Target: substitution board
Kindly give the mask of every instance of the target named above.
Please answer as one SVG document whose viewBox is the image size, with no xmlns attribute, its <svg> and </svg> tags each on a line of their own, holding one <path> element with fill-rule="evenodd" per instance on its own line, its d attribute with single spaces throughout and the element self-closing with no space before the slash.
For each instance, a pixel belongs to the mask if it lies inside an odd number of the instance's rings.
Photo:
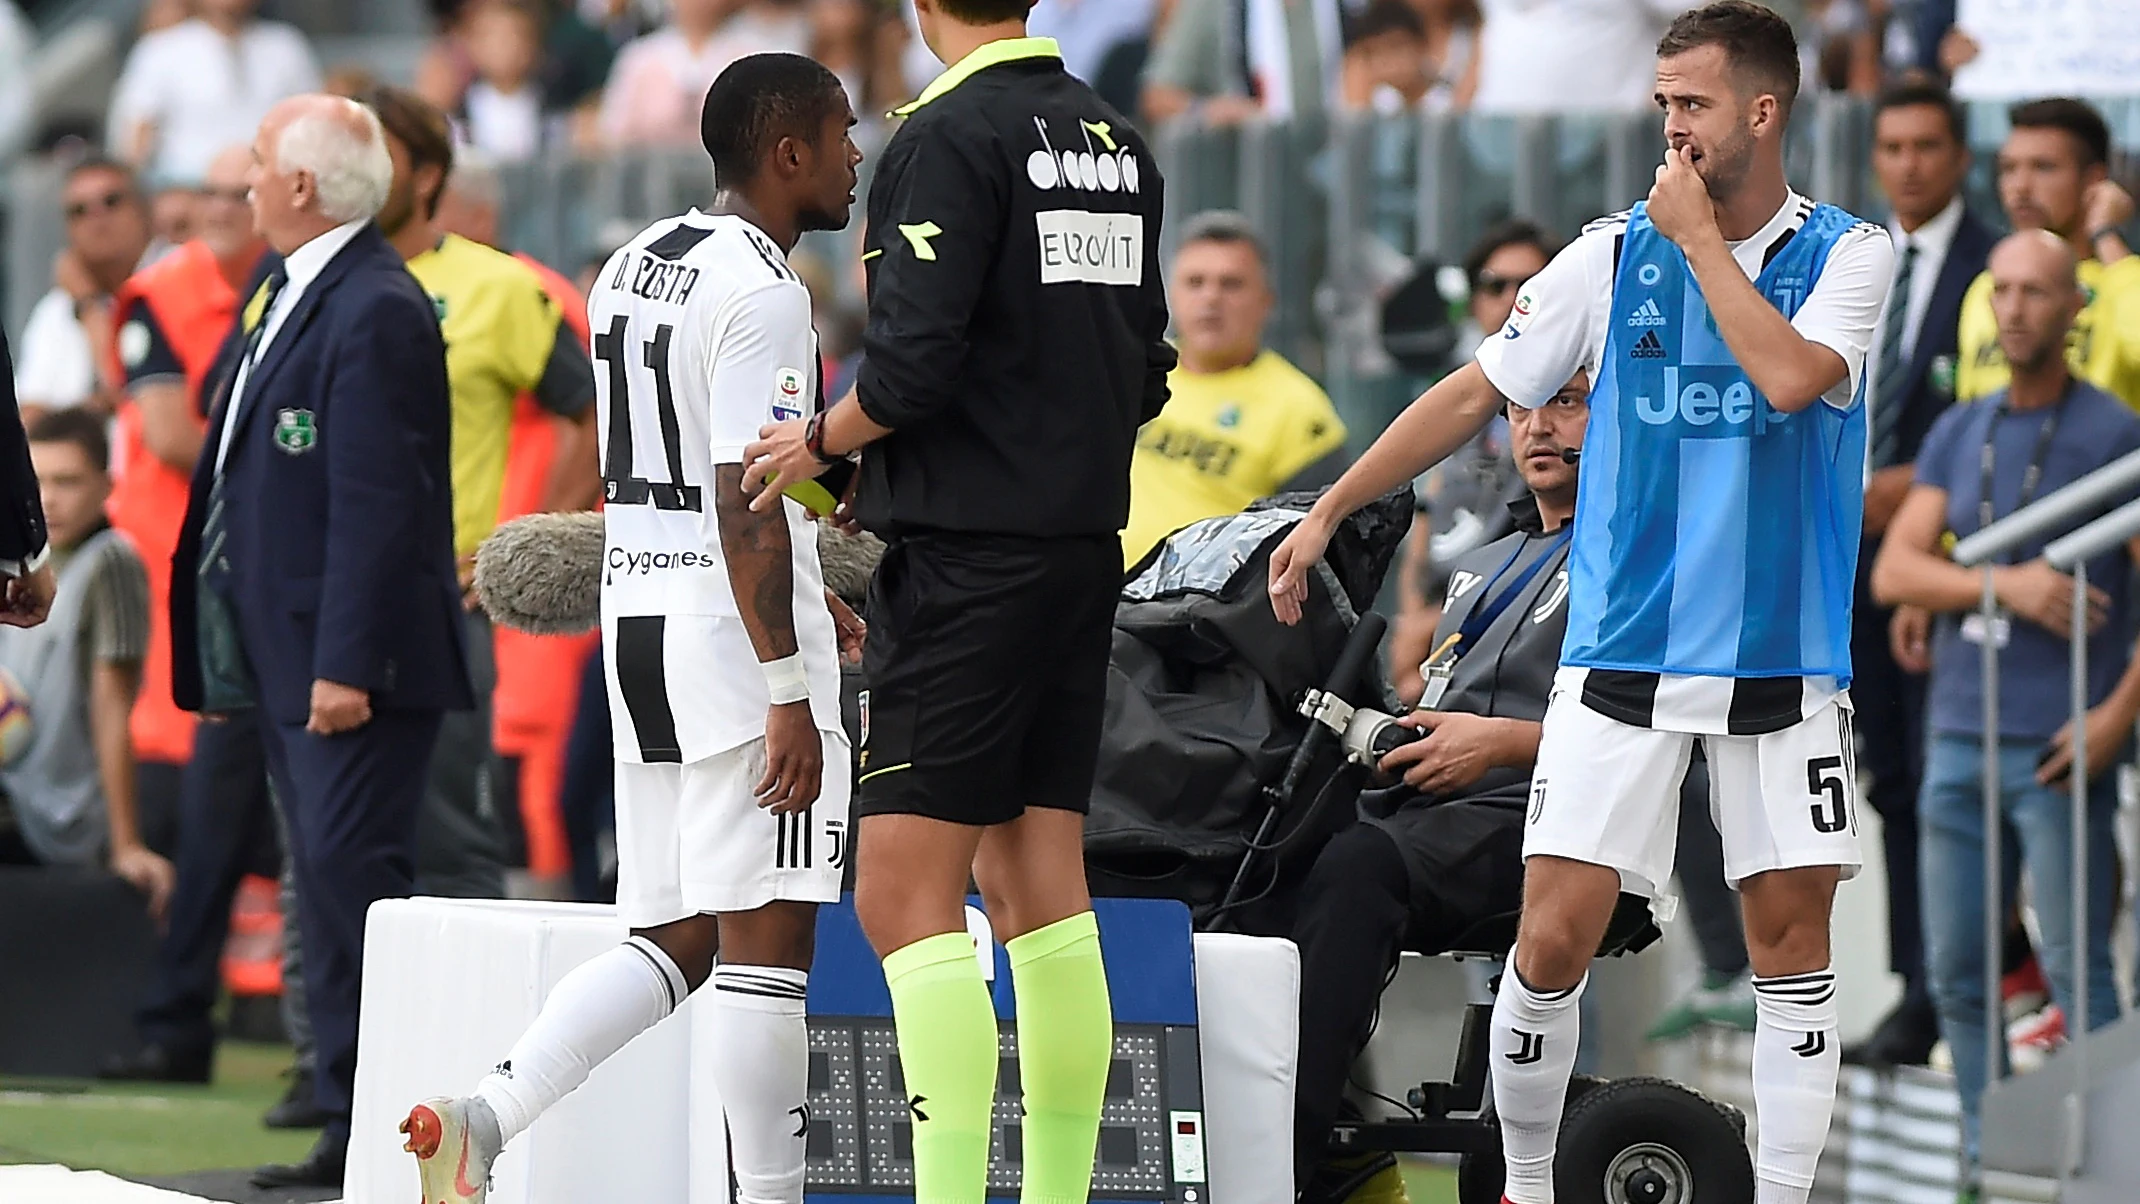
<svg viewBox="0 0 2140 1204">
<path fill-rule="evenodd" d="M 1180 903 L 1160 900 L 1097 900 L 1095 904 L 1114 1015 L 1115 1049 L 1108 1077 L 1091 1197 L 1098 1204 L 1207 1204 L 1202 1085 L 1189 912 Z M 821 909 L 809 993 L 810 1061 L 806 1193 L 808 1204 L 904 1204 L 913 1194 L 912 1121 L 884 974 L 857 923 L 850 900 Z M 998 1025 L 999 1070 L 991 1143 L 989 1200 L 1012 1204 L 1018 1196 L 1023 1147 L 1014 998 L 1007 955 L 993 940 L 975 899 L 967 912 L 978 950 L 984 941 Z"/>
</svg>

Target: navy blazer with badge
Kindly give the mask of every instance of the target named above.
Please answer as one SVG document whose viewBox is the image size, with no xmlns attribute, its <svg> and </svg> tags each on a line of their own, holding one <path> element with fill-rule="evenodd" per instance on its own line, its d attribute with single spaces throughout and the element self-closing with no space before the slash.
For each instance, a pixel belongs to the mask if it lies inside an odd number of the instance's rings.
<svg viewBox="0 0 2140 1204">
<path fill-rule="evenodd" d="M 433 304 L 376 227 L 367 225 L 323 267 L 262 351 L 248 379 L 224 468 L 231 589 L 264 718 L 280 724 L 303 724 L 309 716 L 312 682 L 324 679 L 367 690 L 374 710 L 459 710 L 473 707 L 453 554 L 450 461 L 451 411 L 442 340 Z M 225 379 L 194 472 L 188 510 L 174 558 L 170 607 L 174 698 L 181 708 L 199 709 L 203 695 L 195 609 L 201 528 L 229 397 Z"/>
<path fill-rule="evenodd" d="M 1959 314 L 1968 288 L 1982 271 L 1999 236 L 1965 206 L 1940 272 L 1903 374 L 1908 384 L 1902 396 L 1903 415 L 1898 430 L 1898 462 L 1911 463 L 1934 422 L 1954 401 L 1954 367 L 1958 349 Z M 1942 358 L 1945 362 L 1940 372 L 1933 369 Z"/>
</svg>

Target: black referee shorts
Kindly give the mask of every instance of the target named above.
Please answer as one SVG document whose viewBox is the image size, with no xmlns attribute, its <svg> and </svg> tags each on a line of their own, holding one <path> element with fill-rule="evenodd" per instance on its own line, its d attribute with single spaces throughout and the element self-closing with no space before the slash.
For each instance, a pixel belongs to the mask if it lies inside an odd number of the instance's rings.
<svg viewBox="0 0 2140 1204">
<path fill-rule="evenodd" d="M 1028 806 L 1086 812 L 1091 791 L 1105 703 L 1113 614 L 1123 572 L 1118 536 L 1042 538 L 934 532 L 892 539 L 870 585 L 864 667 L 868 682 L 855 814 L 914 814 L 969 826 L 1014 821 Z"/>
</svg>

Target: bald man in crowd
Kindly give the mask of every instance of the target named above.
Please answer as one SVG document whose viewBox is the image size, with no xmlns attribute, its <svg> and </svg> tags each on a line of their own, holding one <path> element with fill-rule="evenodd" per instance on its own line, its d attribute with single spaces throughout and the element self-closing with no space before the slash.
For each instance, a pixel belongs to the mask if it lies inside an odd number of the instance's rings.
<svg viewBox="0 0 2140 1204">
<path fill-rule="evenodd" d="M 2140 561 L 2140 538 L 2088 562 L 2089 704 L 2085 725 L 2089 897 L 2085 918 L 2073 914 L 2071 882 L 2069 646 L 2076 581 L 2043 559 L 2043 540 L 2019 546 L 1991 571 L 2002 614 L 1988 626 L 1979 615 L 1981 576 L 1947 558 L 1945 537 L 1964 537 L 2140 448 L 2140 418 L 2117 399 L 2072 375 L 2063 348 L 2084 301 L 2072 248 L 2051 232 L 2029 229 L 1996 245 L 1988 266 L 1999 347 L 2013 373 L 2007 388 L 1945 412 L 1930 430 L 1915 463 L 1915 481 L 1894 518 L 1873 569 L 1872 590 L 1881 603 L 1900 606 L 1894 635 L 1898 662 L 1919 672 L 1929 658 L 1929 732 L 1919 806 L 1927 970 L 1942 1035 L 1951 1047 L 1963 1109 L 1965 1163 L 1973 1183 L 1979 1148 L 1979 1105 L 1987 1075 L 1983 953 L 1984 879 L 1982 646 L 1989 642 L 2001 651 L 1999 683 L 2001 806 L 2019 842 L 2042 934 L 2041 953 L 2057 1003 L 2075 1025 L 2077 974 L 2087 974 L 2089 1028 L 2108 1024 L 2120 1013 L 2109 946 L 2115 884 L 2115 765 L 2140 718 L 2140 661 L 2128 646 L 2131 569 Z"/>
<path fill-rule="evenodd" d="M 388 197 L 393 171 L 384 131 L 372 111 L 343 98 L 311 93 L 276 104 L 257 131 L 249 182 L 256 230 L 283 259 L 245 312 L 243 341 L 230 382 L 219 391 L 195 468 L 171 586 L 174 697 L 182 708 L 208 714 L 249 712 L 256 716 L 271 780 L 285 808 L 305 948 L 304 981 L 319 1053 L 315 1098 L 328 1123 L 303 1163 L 262 1168 L 253 1180 L 259 1187 L 340 1187 L 349 1136 L 365 916 L 372 902 L 412 893 L 417 808 L 443 713 L 472 707 L 453 557 L 446 357 L 433 306 L 372 220 Z"/>
</svg>

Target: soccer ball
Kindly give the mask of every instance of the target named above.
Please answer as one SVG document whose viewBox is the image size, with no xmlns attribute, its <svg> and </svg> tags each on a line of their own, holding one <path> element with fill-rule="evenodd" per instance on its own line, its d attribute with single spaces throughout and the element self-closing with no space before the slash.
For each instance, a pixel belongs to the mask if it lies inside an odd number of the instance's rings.
<svg viewBox="0 0 2140 1204">
<path fill-rule="evenodd" d="M 5 669 L 0 669 L 0 765 L 14 765 L 28 750 L 31 742 L 33 727 L 28 695 L 18 680 Z"/>
</svg>

